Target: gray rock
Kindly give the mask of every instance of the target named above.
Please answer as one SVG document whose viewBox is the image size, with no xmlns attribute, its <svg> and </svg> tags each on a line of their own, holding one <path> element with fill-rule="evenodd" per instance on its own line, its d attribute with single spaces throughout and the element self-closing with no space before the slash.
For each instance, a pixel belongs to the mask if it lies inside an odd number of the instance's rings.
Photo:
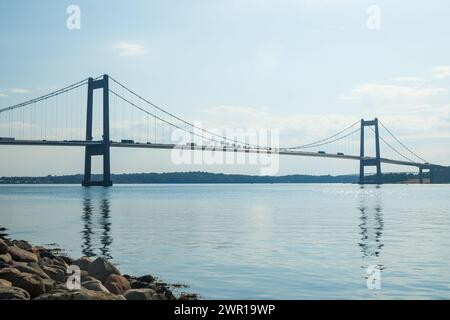
<svg viewBox="0 0 450 320">
<path fill-rule="evenodd" d="M 22 273 L 27 276 L 22 277 L 13 283 L 14 287 L 18 287 L 23 289 L 29 293 L 31 298 L 33 298 L 45 293 L 48 291 L 51 291 L 52 287 L 50 283 L 46 283 L 43 279 L 36 275 Z"/>
<path fill-rule="evenodd" d="M 81 286 L 88 290 L 96 291 L 105 292 L 109 293 L 110 291 L 98 280 L 94 280 L 92 281 L 83 282 Z"/>
<path fill-rule="evenodd" d="M 125 299 L 128 300 L 159 300 L 160 298 L 156 291 L 151 289 L 131 289 L 127 291 L 126 291 L 124 295 Z"/>
<path fill-rule="evenodd" d="M 28 251 L 32 251 L 33 247 L 26 241 L 22 240 L 14 240 L 13 239 L 12 244 L 20 248 L 21 249 Z"/>
<path fill-rule="evenodd" d="M 99 280 L 103 283 L 105 283 L 105 282 L 110 275 L 120 275 L 119 271 L 113 264 L 108 261 L 104 259 L 99 257 L 90 264 L 89 263 L 88 269 L 89 275 Z"/>
<path fill-rule="evenodd" d="M 47 257 L 43 257 L 41 256 L 39 260 L 39 264 L 42 268 L 42 266 L 47 266 L 53 264 L 53 260 L 51 258 Z"/>
<path fill-rule="evenodd" d="M 198 300 L 198 296 L 197 294 L 187 293 L 181 293 L 180 298 L 179 296 L 179 300 Z"/>
<path fill-rule="evenodd" d="M 149 288 L 150 283 L 140 281 L 138 280 L 131 279 L 130 282 L 131 288 L 134 289 L 140 289 Z"/>
<path fill-rule="evenodd" d="M 55 293 L 45 294 L 40 296 L 35 299 L 37 300 L 126 300 L 123 296 L 111 294 L 106 292 L 87 290 L 76 290 L 72 291 L 60 292 Z"/>
<path fill-rule="evenodd" d="M 67 270 L 67 269 L 69 265 L 60 257 L 55 257 L 53 260 L 53 264 L 54 266 L 58 266 L 59 268 L 63 270 Z"/>
<path fill-rule="evenodd" d="M 0 279 L 4 279 L 7 280 L 13 284 L 16 281 L 22 276 L 23 276 L 21 272 L 18 270 L 12 267 L 7 267 L 9 268 L 2 268 L 0 271 Z"/>
<path fill-rule="evenodd" d="M 10 254 L 8 253 L 4 253 L 6 254 L 0 254 L 0 263 L 7 264 L 13 263 L 12 262 L 12 258 Z"/>
<path fill-rule="evenodd" d="M 73 265 L 77 265 L 81 270 L 88 271 L 88 268 L 92 261 L 89 257 L 82 257 L 72 262 Z"/>
<path fill-rule="evenodd" d="M 10 287 L 12 286 L 11 282 L 4 279 L 0 279 L 0 287 Z"/>
<path fill-rule="evenodd" d="M 29 293 L 32 298 L 48 292 L 52 290 L 54 285 L 54 281 L 49 279 L 43 279 L 38 276 L 39 275 L 21 272 L 17 269 L 13 268 L 5 268 L 0 271 L 0 279 L 4 279 L 10 282 L 14 287 L 18 287 L 23 289 Z"/>
<path fill-rule="evenodd" d="M 81 275 L 80 273 L 81 278 L 81 282 L 94 281 L 99 281 L 99 280 L 91 276 L 90 276 L 88 272 L 84 270 L 81 270 Z"/>
<path fill-rule="evenodd" d="M 2 255 L 8 253 L 9 247 L 6 242 L 2 239 L 0 237 L 0 254 Z"/>
<path fill-rule="evenodd" d="M 137 280 L 148 283 L 152 283 L 156 281 L 156 280 L 153 276 L 149 275 L 143 275 L 145 276 L 138 277 Z"/>
<path fill-rule="evenodd" d="M 124 277 L 120 275 L 115 274 L 111 274 L 104 283 L 106 288 L 112 293 L 117 294 L 122 294 L 131 289 L 131 287 L 129 281 Z"/>
<path fill-rule="evenodd" d="M 170 290 L 165 286 L 158 286 L 157 292 L 160 296 L 162 301 L 163 300 L 176 300 L 176 298 Z"/>
<path fill-rule="evenodd" d="M 69 289 L 67 287 L 66 283 L 56 283 L 52 291 L 48 293 L 60 293 L 69 291 Z"/>
<path fill-rule="evenodd" d="M 12 267 L 20 271 L 20 272 L 38 275 L 40 278 L 44 279 L 48 279 L 50 278 L 41 268 L 37 263 L 30 263 L 25 265 L 23 264 L 16 263 L 12 265 Z"/>
<path fill-rule="evenodd" d="M 13 260 L 21 262 L 38 262 L 38 258 L 36 254 L 27 251 L 20 248 L 16 246 L 10 246 L 8 250 L 8 253 L 12 256 Z"/>
<path fill-rule="evenodd" d="M 24 290 L 20 288 L 14 287 L 1 287 L 0 285 L 0 300 L 30 300 L 30 295 Z"/>
<path fill-rule="evenodd" d="M 43 266 L 42 269 L 46 274 L 49 277 L 55 281 L 60 282 L 65 282 L 66 278 L 65 272 L 57 268 L 48 266 Z"/>
<path fill-rule="evenodd" d="M 46 293 L 48 293 L 53 291 L 55 287 L 58 282 L 57 282 L 52 279 L 42 279 L 42 281 L 45 287 Z"/>
<path fill-rule="evenodd" d="M 72 265 L 74 261 L 72 258 L 64 256 L 60 256 L 60 259 L 64 261 L 68 267 L 69 266 Z"/>
</svg>

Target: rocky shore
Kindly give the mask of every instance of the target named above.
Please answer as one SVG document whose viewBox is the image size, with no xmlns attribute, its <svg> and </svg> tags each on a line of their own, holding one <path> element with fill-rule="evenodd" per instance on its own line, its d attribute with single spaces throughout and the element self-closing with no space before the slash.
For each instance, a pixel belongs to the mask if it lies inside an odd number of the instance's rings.
<svg viewBox="0 0 450 320">
<path fill-rule="evenodd" d="M 30 245 L 27 241 L 7 239 L 4 235 L 0 235 L 0 300 L 28 300 L 32 299 L 39 300 L 193 300 L 197 299 L 196 295 L 190 294 L 182 294 L 176 297 L 167 284 L 159 281 L 151 275 L 136 277 L 128 275 L 122 275 L 118 269 L 110 262 L 100 257 L 93 260 L 87 257 L 82 257 L 78 259 L 73 259 L 57 253 L 51 249 Z"/>
</svg>

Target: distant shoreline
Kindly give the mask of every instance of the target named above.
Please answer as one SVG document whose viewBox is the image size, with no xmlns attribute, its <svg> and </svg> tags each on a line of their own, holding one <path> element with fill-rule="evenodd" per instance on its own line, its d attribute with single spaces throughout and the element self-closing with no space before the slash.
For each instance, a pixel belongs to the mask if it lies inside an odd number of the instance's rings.
<svg viewBox="0 0 450 320">
<path fill-rule="evenodd" d="M 143 173 L 121 174 L 113 174 L 112 177 L 114 184 L 295 184 L 318 183 L 353 184 L 358 183 L 359 176 L 355 174 L 331 176 L 332 175 L 296 175 L 274 176 L 264 176 L 210 173 L 206 172 L 176 172 L 174 173 Z M 83 179 L 82 174 L 71 175 L 32 177 L 0 177 L 0 185 L 26 184 L 30 185 L 39 184 L 80 184 Z M 383 179 L 384 183 L 418 183 L 418 175 L 411 173 L 388 173 L 383 175 Z M 93 175 L 93 179 L 100 179 L 101 175 Z M 428 178 L 425 177 L 425 184 Z"/>
</svg>

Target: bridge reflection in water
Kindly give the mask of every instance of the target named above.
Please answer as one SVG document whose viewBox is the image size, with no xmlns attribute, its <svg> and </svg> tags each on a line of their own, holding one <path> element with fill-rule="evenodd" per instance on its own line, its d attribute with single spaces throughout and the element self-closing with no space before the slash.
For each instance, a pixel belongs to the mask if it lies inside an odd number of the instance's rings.
<svg viewBox="0 0 450 320">
<path fill-rule="evenodd" d="M 105 194 L 99 199 L 94 196 L 90 198 L 89 193 L 83 200 L 83 208 L 82 212 L 83 228 L 81 232 L 83 241 L 82 250 L 83 255 L 90 257 L 99 256 L 108 259 L 113 259 L 110 251 L 110 247 L 113 241 L 111 234 L 111 215 L 110 203 Z"/>
<path fill-rule="evenodd" d="M 360 223 L 359 225 L 361 238 L 358 244 L 360 248 L 363 260 L 362 268 L 365 269 L 376 264 L 379 270 L 384 270 L 385 266 L 381 262 L 381 254 L 384 246 L 383 241 L 384 221 L 380 187 L 372 188 L 361 186 L 359 197 L 359 204 L 358 209 L 360 213 Z"/>
</svg>

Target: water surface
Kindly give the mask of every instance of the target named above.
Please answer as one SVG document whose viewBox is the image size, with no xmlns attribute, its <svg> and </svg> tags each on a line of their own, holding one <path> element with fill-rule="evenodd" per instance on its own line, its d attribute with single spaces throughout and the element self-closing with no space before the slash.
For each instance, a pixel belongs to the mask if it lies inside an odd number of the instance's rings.
<svg viewBox="0 0 450 320">
<path fill-rule="evenodd" d="M 11 238 L 28 240 L 35 244 L 45 245 L 55 243 L 74 257 L 83 255 L 108 257 L 117 263 L 122 272 L 136 275 L 155 274 L 170 283 L 182 283 L 191 286 L 186 290 L 198 293 L 204 298 L 230 299 L 234 298 L 267 299 L 450 299 L 450 185 L 389 185 L 360 187 L 356 185 L 314 185 L 294 184 L 287 185 L 117 185 L 112 188 L 82 188 L 78 186 L 0 186 L 0 226 L 6 227 Z M 366 269 L 371 266 L 381 269 L 381 289 L 368 290 Z"/>
</svg>

